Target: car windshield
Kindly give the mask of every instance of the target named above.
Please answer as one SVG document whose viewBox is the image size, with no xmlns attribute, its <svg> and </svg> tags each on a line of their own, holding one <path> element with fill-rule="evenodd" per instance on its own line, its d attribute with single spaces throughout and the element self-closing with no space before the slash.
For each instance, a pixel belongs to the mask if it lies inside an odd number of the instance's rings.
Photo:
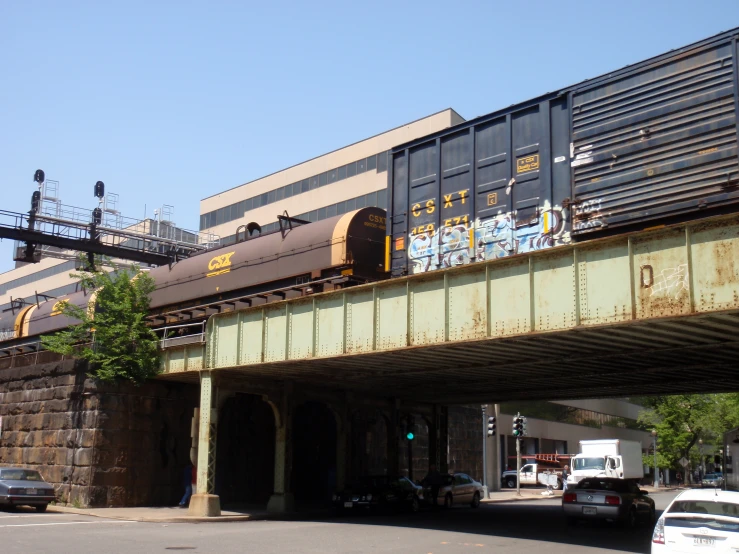
<svg viewBox="0 0 739 554">
<path fill-rule="evenodd" d="M 627 492 L 628 486 L 626 482 L 621 480 L 598 479 L 594 479 L 584 479 L 578 483 L 577 488 L 580 489 L 588 489 L 608 491 L 619 492 Z"/>
<path fill-rule="evenodd" d="M 665 526 L 688 528 L 697 528 L 704 527 L 717 530 L 731 532 L 739 532 L 739 505 L 733 503 L 707 500 L 703 501 L 685 501 L 675 501 L 668 511 L 669 516 L 665 520 Z M 715 518 L 710 516 L 722 516 Z"/>
<path fill-rule="evenodd" d="M 704 479 L 717 479 L 718 477 L 718 475 L 714 474 L 706 474 L 704 477 Z"/>
<path fill-rule="evenodd" d="M 605 462 L 603 457 L 588 457 L 586 458 L 575 458 L 573 465 L 573 470 L 605 470 Z"/>
<path fill-rule="evenodd" d="M 7 480 L 32 481 L 43 481 L 43 480 L 38 472 L 33 470 L 15 469 L 5 469 L 0 471 L 0 479 Z"/>
</svg>

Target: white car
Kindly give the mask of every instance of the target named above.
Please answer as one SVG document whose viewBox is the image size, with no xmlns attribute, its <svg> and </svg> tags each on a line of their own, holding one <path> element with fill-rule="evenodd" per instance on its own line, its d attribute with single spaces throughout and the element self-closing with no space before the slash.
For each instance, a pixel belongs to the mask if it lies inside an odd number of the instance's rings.
<svg viewBox="0 0 739 554">
<path fill-rule="evenodd" d="M 651 552 L 655 554 L 659 553 L 712 552 L 728 552 L 735 553 L 739 551 L 739 492 L 727 491 L 716 489 L 692 489 L 680 493 L 665 510 L 657 522 L 653 532 Z"/>
</svg>

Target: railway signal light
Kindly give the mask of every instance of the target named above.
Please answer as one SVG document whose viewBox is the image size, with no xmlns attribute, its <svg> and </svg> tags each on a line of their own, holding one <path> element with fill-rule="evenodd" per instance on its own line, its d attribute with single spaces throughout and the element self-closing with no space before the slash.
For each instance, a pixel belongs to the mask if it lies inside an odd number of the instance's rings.
<svg viewBox="0 0 739 554">
<path fill-rule="evenodd" d="M 95 183 L 94 190 L 94 194 L 97 198 L 102 199 L 104 196 L 104 184 L 102 181 L 98 181 Z"/>
<path fill-rule="evenodd" d="M 34 173 L 34 182 L 41 184 L 45 181 L 45 174 L 43 170 L 39 169 Z"/>
<path fill-rule="evenodd" d="M 38 212 L 40 205 L 41 193 L 37 190 L 32 193 L 31 208 L 32 212 Z"/>
<path fill-rule="evenodd" d="M 488 424 L 487 437 L 491 437 L 495 436 L 496 432 L 496 417 L 492 416 L 488 418 Z"/>
</svg>

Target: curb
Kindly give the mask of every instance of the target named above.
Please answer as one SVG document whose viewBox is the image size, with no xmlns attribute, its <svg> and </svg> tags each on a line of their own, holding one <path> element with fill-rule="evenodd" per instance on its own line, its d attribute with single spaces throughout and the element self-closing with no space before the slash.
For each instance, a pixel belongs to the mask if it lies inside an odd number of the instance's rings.
<svg viewBox="0 0 739 554">
<path fill-rule="evenodd" d="M 275 519 L 272 514 L 251 514 L 208 517 L 187 516 L 171 517 L 146 517 L 111 515 L 97 513 L 93 510 L 89 510 L 50 505 L 47 512 L 66 513 L 95 517 L 112 520 L 155 523 L 203 523 L 253 521 L 271 519 Z"/>
</svg>

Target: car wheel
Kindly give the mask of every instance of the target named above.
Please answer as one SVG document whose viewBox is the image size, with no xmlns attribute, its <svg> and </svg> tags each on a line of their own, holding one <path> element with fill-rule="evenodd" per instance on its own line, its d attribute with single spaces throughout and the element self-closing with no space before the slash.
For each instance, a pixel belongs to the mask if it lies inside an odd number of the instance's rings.
<svg viewBox="0 0 739 554">
<path fill-rule="evenodd" d="M 417 497 L 413 497 L 411 501 L 410 507 L 410 511 L 413 513 L 417 513 L 420 509 L 420 505 L 419 501 Z"/>
<path fill-rule="evenodd" d="M 637 523 L 637 514 L 635 509 L 631 508 L 628 512 L 625 519 L 622 521 L 624 527 L 631 529 L 635 528 Z"/>
<path fill-rule="evenodd" d="M 36 511 L 42 513 L 46 511 L 48 506 L 49 505 L 43 504 L 45 505 L 36 505 L 35 507 Z"/>
<path fill-rule="evenodd" d="M 649 527 L 654 527 L 656 523 L 657 520 L 655 507 L 653 505 L 650 509 L 648 523 Z"/>
<path fill-rule="evenodd" d="M 471 504 L 470 504 L 472 508 L 479 508 L 480 504 L 480 494 L 476 491 L 472 499 Z"/>
<path fill-rule="evenodd" d="M 452 507 L 453 503 L 453 498 L 451 493 L 447 493 L 444 500 L 444 507 L 445 509 L 449 509 Z"/>
<path fill-rule="evenodd" d="M 507 478 L 505 482 L 507 487 L 510 488 L 515 488 L 516 486 L 516 482 L 514 478 Z"/>
</svg>

